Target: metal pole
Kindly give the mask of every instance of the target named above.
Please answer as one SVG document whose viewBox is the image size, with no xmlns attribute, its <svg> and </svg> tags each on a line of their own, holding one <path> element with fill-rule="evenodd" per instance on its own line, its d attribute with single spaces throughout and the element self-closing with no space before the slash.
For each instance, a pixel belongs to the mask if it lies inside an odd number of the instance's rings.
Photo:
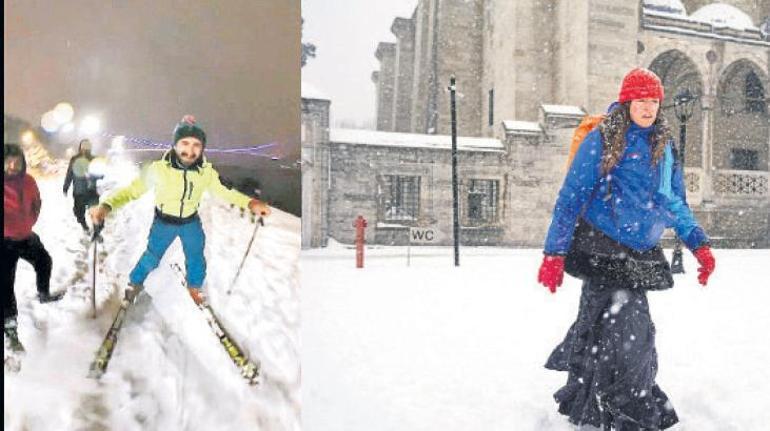
<svg viewBox="0 0 770 431">
<path fill-rule="evenodd" d="M 456 106 L 456 81 L 454 76 L 451 76 L 449 89 L 450 91 L 451 126 L 452 144 L 452 180 L 453 202 L 453 225 L 454 247 L 454 265 L 459 266 L 459 213 L 458 183 L 457 174 L 457 137 Z"/>
<path fill-rule="evenodd" d="M 97 245 L 101 240 L 100 233 L 104 227 L 103 223 L 93 226 L 93 232 L 92 236 L 91 241 L 93 245 L 92 280 L 92 317 L 95 318 L 97 317 L 96 303 L 96 286 L 97 270 L 98 260 Z"/>
<path fill-rule="evenodd" d="M 97 314 L 96 309 L 96 296 L 95 291 L 96 287 L 97 267 L 96 269 L 97 261 L 97 247 L 98 241 L 93 241 L 93 248 L 92 279 L 92 317 L 96 318 Z"/>
<path fill-rule="evenodd" d="M 675 240 L 675 244 L 673 254 L 672 256 L 671 269 L 672 274 L 681 274 L 686 273 L 683 266 L 682 243 L 681 239 L 677 236 Z M 677 158 L 684 175 L 684 157 L 686 138 L 686 117 L 682 116 L 680 118 L 681 123 L 680 126 L 680 143 Z"/>
</svg>

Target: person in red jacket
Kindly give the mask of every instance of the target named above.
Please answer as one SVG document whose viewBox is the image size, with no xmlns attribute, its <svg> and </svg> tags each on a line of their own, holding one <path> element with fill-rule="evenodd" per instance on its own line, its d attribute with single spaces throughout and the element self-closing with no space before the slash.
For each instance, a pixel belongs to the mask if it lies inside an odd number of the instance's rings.
<svg viewBox="0 0 770 431">
<path fill-rule="evenodd" d="M 19 258 L 26 260 L 32 265 L 36 273 L 38 297 L 41 303 L 59 300 L 65 293 L 51 294 L 49 289 L 52 261 L 38 235 L 31 231 L 38 218 L 41 206 L 40 194 L 35 179 L 26 172 L 26 163 L 21 148 L 15 144 L 4 144 L 4 231 L 2 247 L 2 293 L 4 328 L 16 328 L 17 309 L 14 290 L 16 266 Z"/>
</svg>

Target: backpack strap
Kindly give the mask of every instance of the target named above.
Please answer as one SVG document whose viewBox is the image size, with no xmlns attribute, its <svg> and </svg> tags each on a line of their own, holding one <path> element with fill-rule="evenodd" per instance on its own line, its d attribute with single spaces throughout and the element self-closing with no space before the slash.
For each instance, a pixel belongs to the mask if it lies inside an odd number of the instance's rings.
<svg viewBox="0 0 770 431">
<path fill-rule="evenodd" d="M 602 113 L 598 115 L 588 115 L 584 117 L 578 127 L 574 130 L 572 139 L 570 145 L 566 168 L 569 169 L 576 154 L 578 149 L 585 138 L 592 130 L 598 126 L 605 117 Z"/>
</svg>

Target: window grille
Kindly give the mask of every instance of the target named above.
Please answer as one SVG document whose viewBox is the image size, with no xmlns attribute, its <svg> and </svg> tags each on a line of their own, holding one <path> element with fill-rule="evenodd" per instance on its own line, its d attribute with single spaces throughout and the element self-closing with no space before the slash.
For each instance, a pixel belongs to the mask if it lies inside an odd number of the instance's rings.
<svg viewBox="0 0 770 431">
<path fill-rule="evenodd" d="M 766 113 L 766 104 L 764 90 L 761 82 L 755 72 L 751 71 L 746 75 L 745 86 L 746 108 L 746 112 L 757 113 Z"/>
<path fill-rule="evenodd" d="M 496 222 L 498 218 L 498 188 L 499 182 L 495 180 L 472 179 L 469 183 L 467 199 L 467 221 L 469 225 L 476 225 L 492 223 Z"/>
<path fill-rule="evenodd" d="M 386 175 L 383 182 L 384 188 L 384 219 L 390 221 L 405 221 L 416 220 L 419 215 L 420 189 L 420 176 L 406 176 Z"/>
</svg>

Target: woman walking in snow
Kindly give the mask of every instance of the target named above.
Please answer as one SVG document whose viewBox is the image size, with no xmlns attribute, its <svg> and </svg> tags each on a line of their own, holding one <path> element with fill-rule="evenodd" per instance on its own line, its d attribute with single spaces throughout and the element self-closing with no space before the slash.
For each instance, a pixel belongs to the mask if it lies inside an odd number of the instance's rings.
<svg viewBox="0 0 770 431">
<path fill-rule="evenodd" d="M 654 326 L 650 315 L 646 291 L 670 288 L 673 284 L 669 266 L 659 244 L 664 228 L 673 227 L 677 235 L 693 253 L 699 264 L 699 282 L 705 285 L 715 266 L 708 239 L 686 203 L 682 168 L 675 155 L 671 133 L 659 110 L 665 92 L 660 80 L 652 71 L 637 67 L 624 77 L 616 105 L 596 128 L 588 134 L 578 149 L 558 196 L 545 243 L 543 260 L 537 280 L 554 292 L 562 282 L 564 269 L 583 280 L 578 316 L 563 341 L 549 357 L 545 368 L 568 372 L 567 384 L 554 394 L 560 413 L 567 415 L 571 423 L 625 431 L 665 429 L 679 421 L 673 407 L 655 381 L 657 366 Z"/>
<path fill-rule="evenodd" d="M 94 225 L 101 225 L 108 213 L 141 196 L 150 189 L 155 190 L 155 217 L 149 235 L 147 249 L 129 275 L 129 288 L 126 292 L 126 297 L 133 300 L 151 271 L 155 269 L 168 248 L 178 235 L 181 241 L 185 257 L 188 291 L 197 305 L 203 302 L 202 288 L 206 273 L 204 250 L 205 236 L 197 209 L 205 190 L 216 196 L 242 208 L 251 210 L 255 214 L 267 216 L 271 211 L 268 205 L 257 199 L 251 198 L 236 190 L 225 187 L 221 182 L 218 173 L 203 155 L 206 143 L 206 135 L 191 115 L 186 115 L 174 130 L 174 147 L 164 154 L 161 160 L 153 162 L 141 175 L 128 186 L 114 192 L 102 200 L 99 206 L 92 208 L 91 215 Z"/>
</svg>

